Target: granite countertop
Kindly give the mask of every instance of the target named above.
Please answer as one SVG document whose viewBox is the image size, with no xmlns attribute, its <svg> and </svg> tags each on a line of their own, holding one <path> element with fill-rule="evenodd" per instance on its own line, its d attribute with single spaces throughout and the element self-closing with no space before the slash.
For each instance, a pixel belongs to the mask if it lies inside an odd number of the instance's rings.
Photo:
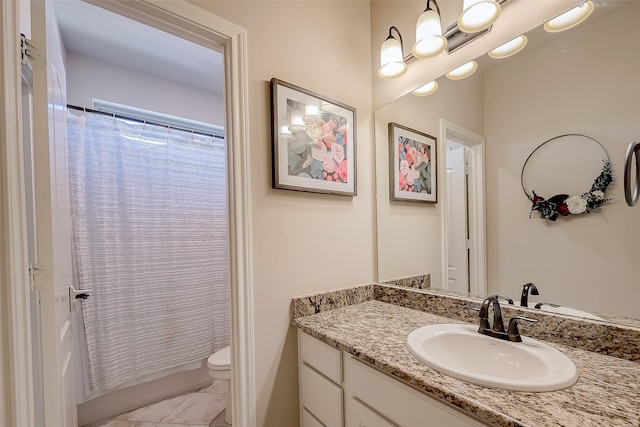
<svg viewBox="0 0 640 427">
<path fill-rule="evenodd" d="M 440 373 L 424 365 L 409 353 L 406 344 L 407 335 L 413 330 L 422 326 L 439 323 L 461 323 L 460 321 L 376 300 L 370 300 L 343 307 L 292 319 L 296 327 L 330 345 L 355 356 L 361 360 L 421 390 L 427 394 L 457 407 L 490 425 L 501 426 L 529 426 L 533 427 L 554 426 L 613 426 L 640 427 L 640 363 L 554 343 L 547 342 L 571 358 L 577 367 L 579 375 L 578 383 L 566 390 L 542 393 L 505 391 L 474 385 Z"/>
</svg>

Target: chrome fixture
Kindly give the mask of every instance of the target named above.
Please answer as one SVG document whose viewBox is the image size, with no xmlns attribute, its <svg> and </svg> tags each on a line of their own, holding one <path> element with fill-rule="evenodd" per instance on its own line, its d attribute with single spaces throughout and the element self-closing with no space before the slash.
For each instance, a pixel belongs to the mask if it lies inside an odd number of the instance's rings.
<svg viewBox="0 0 640 427">
<path fill-rule="evenodd" d="M 521 298 L 520 306 L 524 307 L 528 307 L 528 300 L 529 292 L 533 295 L 539 295 L 539 292 L 535 284 L 531 283 L 526 283 L 528 284 L 523 285 L 523 288 Z"/>
<path fill-rule="evenodd" d="M 458 28 L 457 22 L 453 22 L 445 31 L 444 36 L 447 40 L 447 53 L 450 54 L 470 43 L 477 38 L 486 34 L 490 31 L 490 27 L 482 31 L 474 33 L 467 33 Z"/>
<path fill-rule="evenodd" d="M 495 338 L 505 340 L 512 342 L 522 342 L 522 338 L 519 332 L 517 324 L 518 320 L 522 320 L 535 323 L 539 320 L 518 316 L 512 317 L 509 321 L 508 328 L 506 332 L 505 331 L 500 305 L 498 299 L 501 297 L 498 295 L 492 295 L 484 300 L 479 310 L 480 325 L 478 331 L 480 333 Z M 489 325 L 489 307 L 493 307 L 493 323 Z"/>
</svg>

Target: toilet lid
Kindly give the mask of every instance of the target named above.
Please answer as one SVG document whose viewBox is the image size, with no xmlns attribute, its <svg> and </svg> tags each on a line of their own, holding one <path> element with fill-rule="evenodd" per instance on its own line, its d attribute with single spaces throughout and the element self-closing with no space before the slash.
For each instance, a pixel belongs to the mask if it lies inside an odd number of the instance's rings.
<svg viewBox="0 0 640 427">
<path fill-rule="evenodd" d="M 221 349 L 213 354 L 208 358 L 208 365 L 210 369 L 219 369 L 221 370 L 226 369 L 230 369 L 230 346 L 224 347 L 226 348 Z"/>
</svg>

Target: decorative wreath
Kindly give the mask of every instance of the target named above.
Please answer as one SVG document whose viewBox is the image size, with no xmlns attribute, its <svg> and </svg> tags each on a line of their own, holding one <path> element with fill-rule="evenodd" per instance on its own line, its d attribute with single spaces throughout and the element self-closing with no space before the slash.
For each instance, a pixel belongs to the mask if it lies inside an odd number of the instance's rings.
<svg viewBox="0 0 640 427">
<path fill-rule="evenodd" d="M 602 204 L 612 200 L 605 195 L 606 189 L 613 180 L 612 175 L 610 162 L 608 154 L 602 144 L 593 138 L 582 134 L 565 134 L 550 139 L 544 142 L 534 149 L 527 158 L 523 166 L 521 174 L 521 183 L 523 191 L 532 204 L 529 217 L 531 217 L 534 211 L 538 211 L 541 218 L 555 221 L 558 216 L 578 215 L 587 212 L 598 210 Z M 526 190 L 524 184 L 524 173 L 526 165 L 533 154 L 539 149 L 546 144 L 557 139 L 568 136 L 578 136 L 587 138 L 595 142 L 601 146 L 604 152 L 606 157 L 603 161 L 603 166 L 601 172 L 594 180 L 590 190 L 580 195 L 557 194 L 547 199 L 537 194 L 532 190 L 531 196 Z"/>
</svg>

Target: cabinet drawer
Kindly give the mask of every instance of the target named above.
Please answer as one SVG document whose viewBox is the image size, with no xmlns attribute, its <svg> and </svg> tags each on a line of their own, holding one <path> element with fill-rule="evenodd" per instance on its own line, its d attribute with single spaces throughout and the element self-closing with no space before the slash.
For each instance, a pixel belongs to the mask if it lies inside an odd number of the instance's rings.
<svg viewBox="0 0 640 427">
<path fill-rule="evenodd" d="M 350 355 L 344 352 L 344 387 L 346 396 L 350 403 L 356 398 L 395 424 L 406 427 L 417 426 L 432 427 L 475 427 L 486 425 L 466 415 L 459 409 L 421 393 L 398 380 L 356 359 Z"/>
<path fill-rule="evenodd" d="M 343 427 L 343 390 L 339 387 L 306 364 L 300 364 L 300 403 L 302 408 L 307 410 L 327 427 Z"/>
<path fill-rule="evenodd" d="M 350 427 L 397 427 L 396 425 L 390 422 L 353 397 L 347 405 L 347 416 L 346 425 Z"/>
<path fill-rule="evenodd" d="M 301 427 L 324 427 L 324 425 L 315 418 L 306 408 L 302 408 L 301 419 Z"/>
<path fill-rule="evenodd" d="M 314 368 L 337 384 L 341 384 L 342 378 L 341 352 L 337 349 L 333 348 L 317 339 L 305 333 L 298 330 L 298 334 L 301 363 L 303 362 Z"/>
</svg>

